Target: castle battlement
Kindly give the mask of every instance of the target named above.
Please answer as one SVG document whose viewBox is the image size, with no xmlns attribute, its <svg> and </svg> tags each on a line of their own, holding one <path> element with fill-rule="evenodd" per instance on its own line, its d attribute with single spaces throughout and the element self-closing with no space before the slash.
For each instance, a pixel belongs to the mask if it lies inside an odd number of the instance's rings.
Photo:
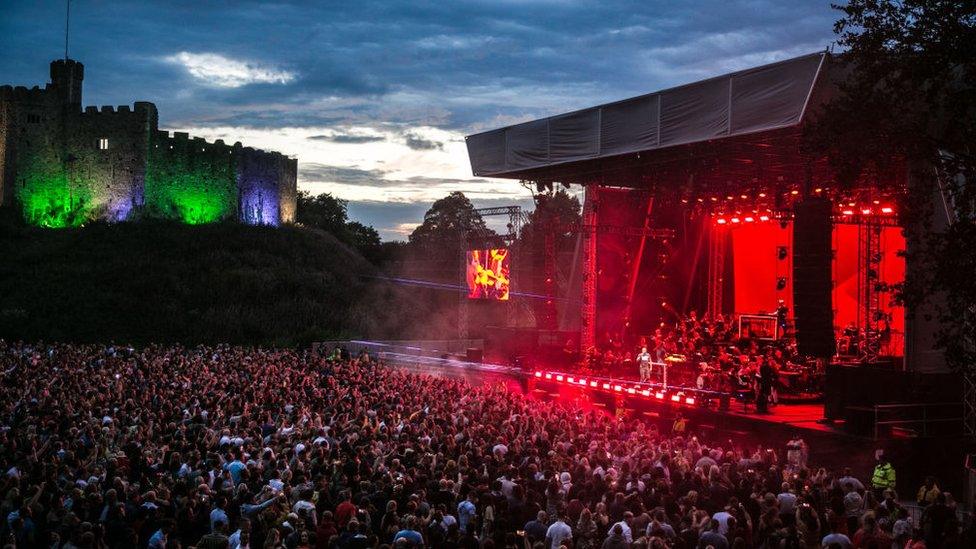
<svg viewBox="0 0 976 549">
<path fill-rule="evenodd" d="M 110 119 L 119 117 L 124 118 L 136 115 L 140 118 L 150 115 L 156 116 L 155 106 L 151 103 L 142 102 L 138 102 L 133 105 L 122 105 L 114 106 L 110 105 L 98 106 L 86 106 L 79 114 L 86 119 Z"/>
<path fill-rule="evenodd" d="M 41 88 L 37 86 L 30 88 L 23 86 L 15 86 L 5 85 L 0 87 L 0 101 L 22 102 L 34 102 L 46 100 L 49 96 L 50 88 Z"/>
</svg>

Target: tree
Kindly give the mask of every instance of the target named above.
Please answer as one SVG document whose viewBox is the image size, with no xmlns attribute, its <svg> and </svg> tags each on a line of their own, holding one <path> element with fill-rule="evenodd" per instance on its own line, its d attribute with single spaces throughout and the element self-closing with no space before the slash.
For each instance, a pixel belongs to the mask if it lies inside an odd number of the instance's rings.
<svg viewBox="0 0 976 549">
<path fill-rule="evenodd" d="M 578 198 L 570 195 L 563 188 L 553 192 L 535 194 L 536 207 L 529 215 L 528 223 L 523 227 L 522 234 L 523 245 L 532 250 L 541 250 L 546 232 L 550 230 L 555 230 L 560 240 L 573 237 L 568 228 L 581 223 L 581 205 Z M 556 245 L 563 244 L 557 241 Z"/>
<path fill-rule="evenodd" d="M 347 211 L 347 201 L 333 197 L 330 193 L 324 193 L 314 196 L 306 191 L 300 191 L 298 195 L 296 216 L 298 222 L 304 226 L 318 228 L 331 233 L 339 238 L 348 220 Z"/>
<path fill-rule="evenodd" d="M 347 201 L 333 197 L 330 193 L 325 193 L 315 196 L 305 191 L 300 191 L 298 196 L 297 219 L 302 225 L 327 231 L 344 243 L 355 248 L 361 255 L 373 263 L 378 265 L 389 259 L 382 246 L 378 232 L 372 226 L 368 226 L 356 221 L 349 221 L 347 213 Z"/>
<path fill-rule="evenodd" d="M 851 71 L 841 86 L 841 94 L 832 100 L 806 136 L 810 148 L 827 156 L 843 184 L 850 184 L 863 173 L 883 173 L 893 158 L 906 158 L 913 171 L 904 217 L 910 241 L 918 242 L 908 259 L 926 267 L 912 270 L 901 295 L 910 307 L 925 303 L 934 304 L 941 327 L 936 341 L 943 350 L 948 367 L 976 376 L 976 223 L 976 149 L 976 13 L 976 4 L 970 0 L 852 0 L 845 6 L 832 6 L 844 15 L 835 25 L 839 45 L 846 48 L 843 59 Z M 939 192 L 945 199 L 945 207 L 936 212 L 931 206 Z M 935 224 L 937 216 L 943 217 L 944 227 Z"/>
<path fill-rule="evenodd" d="M 445 197 L 434 202 L 425 214 L 423 223 L 414 230 L 409 237 L 410 245 L 423 247 L 429 251 L 456 253 L 463 234 L 465 240 L 480 240 L 498 235 L 487 227 L 483 219 L 463 193 L 455 191 Z"/>
</svg>

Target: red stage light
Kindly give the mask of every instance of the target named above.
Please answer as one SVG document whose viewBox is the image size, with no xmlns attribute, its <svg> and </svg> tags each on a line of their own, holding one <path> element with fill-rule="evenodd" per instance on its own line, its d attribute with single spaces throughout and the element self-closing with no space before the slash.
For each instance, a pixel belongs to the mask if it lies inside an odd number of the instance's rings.
<svg viewBox="0 0 976 549">
<path fill-rule="evenodd" d="M 666 395 L 662 392 L 658 392 L 654 394 L 656 399 L 663 400 L 665 396 Z"/>
<path fill-rule="evenodd" d="M 626 391 L 630 394 L 636 394 L 636 390 L 634 388 L 630 388 Z"/>
<path fill-rule="evenodd" d="M 734 218 L 731 218 L 731 222 L 734 224 L 740 223 L 740 219 L 736 217 L 732 217 Z"/>
<path fill-rule="evenodd" d="M 581 379 L 577 382 L 581 385 L 587 385 L 587 381 L 585 379 Z"/>
<path fill-rule="evenodd" d="M 760 221 L 769 221 L 769 217 L 765 215 L 762 215 L 759 217 Z"/>
<path fill-rule="evenodd" d="M 693 405 L 694 405 L 695 401 L 696 400 L 692 397 L 687 397 L 685 400 L 686 404 Z"/>
<path fill-rule="evenodd" d="M 799 191 L 794 189 L 795 190 L 792 190 L 790 194 L 795 196 L 799 194 Z"/>
<path fill-rule="evenodd" d="M 718 198 L 713 196 L 714 197 L 710 197 L 710 200 L 714 202 L 718 200 Z"/>
<path fill-rule="evenodd" d="M 761 192 L 757 195 L 761 198 L 765 198 L 766 197 L 766 193 L 762 192 Z"/>
<path fill-rule="evenodd" d="M 534 375 L 536 376 L 534 377 L 542 377 L 542 372 L 538 371 L 536 371 Z"/>
<path fill-rule="evenodd" d="M 741 194 L 740 197 L 742 199 L 746 199 L 747 197 L 747 195 L 745 194 Z"/>
<path fill-rule="evenodd" d="M 546 373 L 545 376 L 546 379 L 552 379 L 552 377 L 553 377 L 551 373 Z"/>
<path fill-rule="evenodd" d="M 881 209 L 882 213 L 886 214 L 890 214 L 893 213 L 893 208 L 889 207 L 882 207 Z"/>
<path fill-rule="evenodd" d="M 640 393 L 645 397 L 649 397 L 650 395 L 651 394 L 649 390 L 644 390 Z"/>
<path fill-rule="evenodd" d="M 746 216 L 745 219 L 746 222 L 753 222 L 754 220 L 755 219 L 751 216 Z"/>
<path fill-rule="evenodd" d="M 861 212 L 864 215 L 870 215 L 872 212 L 872 210 L 870 209 L 862 209 Z"/>
<path fill-rule="evenodd" d="M 603 389 L 608 390 L 610 389 L 610 385 L 608 383 L 604 383 L 602 386 Z"/>
<path fill-rule="evenodd" d="M 615 390 L 613 391 L 621 392 L 623 388 L 619 385 L 614 385 L 613 389 Z"/>
<path fill-rule="evenodd" d="M 815 193 L 820 193 L 824 190 L 821 188 L 816 188 L 815 191 Z"/>
<path fill-rule="evenodd" d="M 675 402 L 680 402 L 681 396 L 676 394 L 671 397 L 671 400 Z"/>
<path fill-rule="evenodd" d="M 557 381 L 562 381 L 564 380 L 564 376 L 560 375 L 557 375 L 556 378 Z"/>
<path fill-rule="evenodd" d="M 854 214 L 853 210 L 847 209 L 846 209 L 842 211 L 842 214 L 845 215 L 849 216 Z"/>
<path fill-rule="evenodd" d="M 723 225 L 727 223 L 725 219 L 723 218 L 719 218 L 717 221 L 718 224 Z"/>
<path fill-rule="evenodd" d="M 597 387 L 598 384 L 597 381 L 591 381 L 590 384 L 591 387 Z"/>
</svg>

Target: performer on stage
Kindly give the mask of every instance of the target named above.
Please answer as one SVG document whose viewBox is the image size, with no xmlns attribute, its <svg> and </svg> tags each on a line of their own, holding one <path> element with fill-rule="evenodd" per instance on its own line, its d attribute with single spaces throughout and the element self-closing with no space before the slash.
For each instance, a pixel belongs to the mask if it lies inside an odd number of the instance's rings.
<svg viewBox="0 0 976 549">
<path fill-rule="evenodd" d="M 641 353 L 638 354 L 635 359 L 639 365 L 640 382 L 646 382 L 650 381 L 651 371 L 651 355 L 648 351 L 647 346 L 641 348 Z"/>
</svg>

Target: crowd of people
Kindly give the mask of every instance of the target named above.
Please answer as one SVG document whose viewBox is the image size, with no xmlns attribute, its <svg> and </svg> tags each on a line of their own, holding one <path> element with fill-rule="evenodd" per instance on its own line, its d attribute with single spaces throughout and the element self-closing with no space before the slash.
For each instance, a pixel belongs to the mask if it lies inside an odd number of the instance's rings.
<svg viewBox="0 0 976 549">
<path fill-rule="evenodd" d="M 893 468 L 860 480 L 849 471 L 830 471 L 808 465 L 808 446 L 798 438 L 779 448 L 704 440 L 691 429 L 672 429 L 558 401 L 545 401 L 501 387 L 417 374 L 344 353 L 212 347 L 153 346 L 138 350 L 117 346 L 0 344 L 2 423 L 0 434 L 2 546 L 14 548 L 360 548 L 369 547 L 562 548 L 779 548 L 882 549 L 975 547 L 972 528 L 965 527 L 951 497 L 932 479 L 916 493 L 926 511 L 914 519 L 898 501 Z"/>
</svg>

